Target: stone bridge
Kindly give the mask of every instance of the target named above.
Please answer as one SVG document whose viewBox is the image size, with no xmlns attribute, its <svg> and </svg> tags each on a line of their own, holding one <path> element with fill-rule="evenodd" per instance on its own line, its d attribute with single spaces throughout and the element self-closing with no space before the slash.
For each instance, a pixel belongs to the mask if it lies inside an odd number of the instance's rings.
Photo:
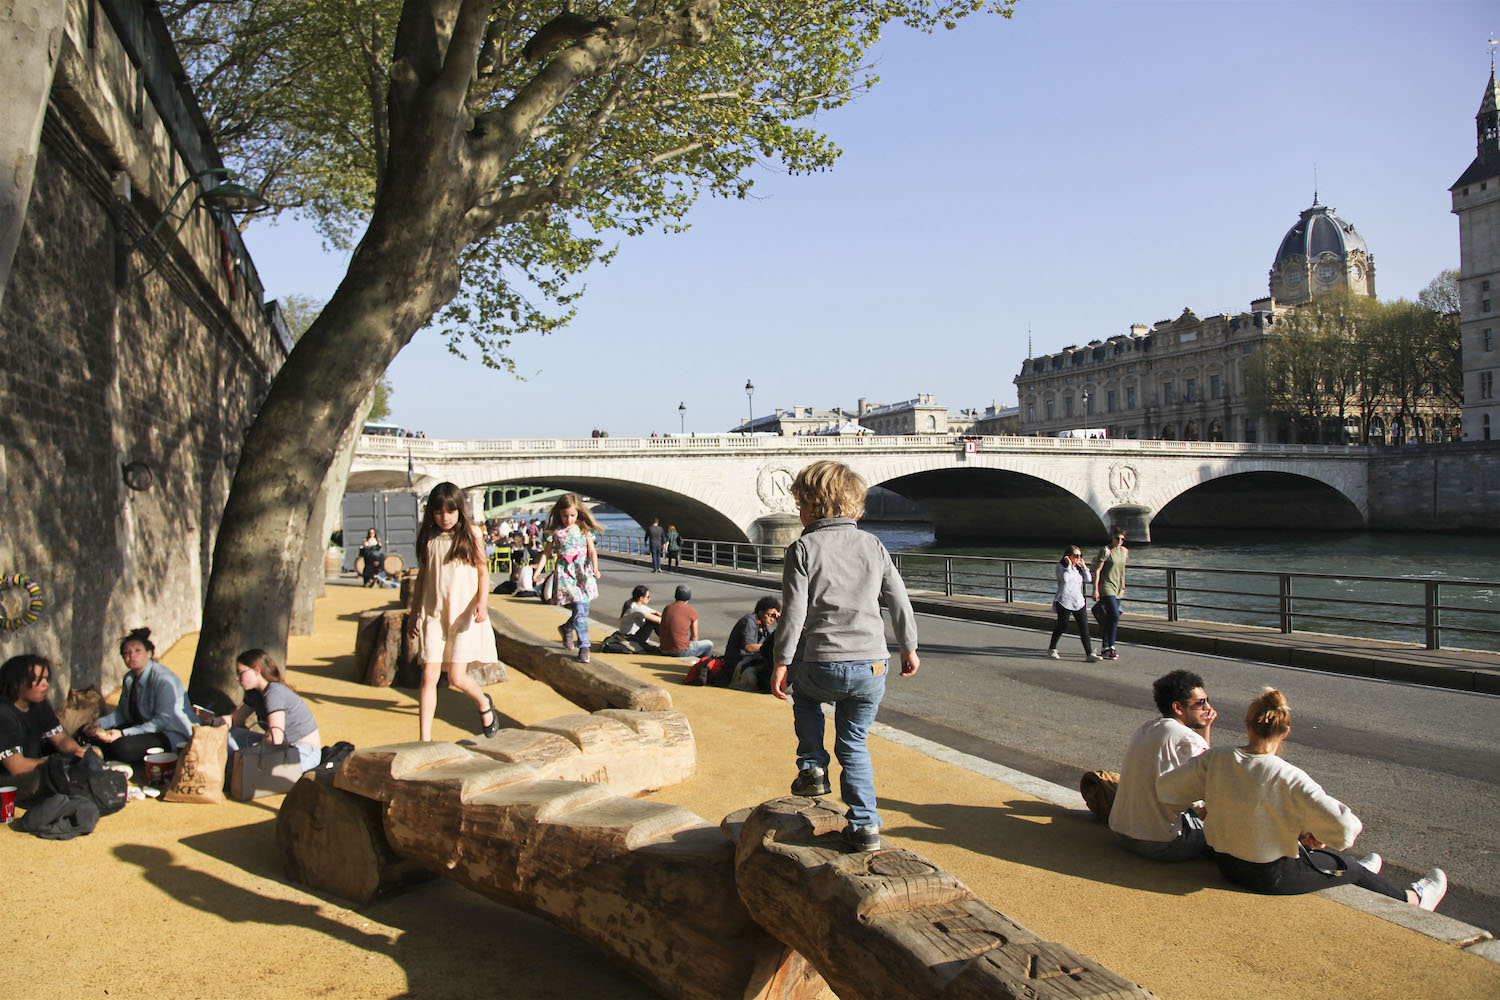
<svg viewBox="0 0 1500 1000">
<path fill-rule="evenodd" d="M 358 444 L 348 484 L 350 491 L 406 488 L 410 463 L 411 487 L 424 492 L 443 480 L 472 491 L 478 509 L 487 485 L 517 483 L 568 489 L 610 502 L 645 524 L 657 516 L 687 537 L 784 543 L 801 530 L 788 488 L 798 470 L 817 459 L 834 458 L 855 469 L 870 486 L 883 486 L 925 507 L 941 540 L 1094 540 L 1110 526 L 1125 526 L 1132 541 L 1148 541 L 1153 524 L 1158 528 L 1275 528 L 1359 530 L 1369 521 L 1371 448 L 1333 446 L 989 436 L 971 441 L 929 436 L 763 437 L 725 435 L 708 437 L 478 440 L 441 440 L 363 436 Z"/>
</svg>

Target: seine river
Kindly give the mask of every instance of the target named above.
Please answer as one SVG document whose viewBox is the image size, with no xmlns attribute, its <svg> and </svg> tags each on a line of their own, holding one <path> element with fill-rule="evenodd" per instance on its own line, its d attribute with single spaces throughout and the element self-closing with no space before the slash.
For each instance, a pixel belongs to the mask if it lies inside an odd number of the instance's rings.
<svg viewBox="0 0 1500 1000">
<path fill-rule="evenodd" d="M 1500 651 L 1500 636 L 1460 630 L 1465 626 L 1500 632 L 1500 538 L 1427 534 L 1226 532 L 1162 544 L 1134 546 L 1127 588 L 1127 614 L 1166 616 L 1168 567 L 1174 567 L 1178 618 L 1277 627 L 1281 580 L 1274 574 L 1296 574 L 1290 580 L 1296 629 L 1423 643 L 1424 597 L 1429 581 L 1438 581 L 1442 646 Z M 866 522 L 861 526 L 880 536 L 892 553 L 903 553 L 903 573 L 911 589 L 943 591 L 948 577 L 943 555 L 983 558 L 952 560 L 952 588 L 955 593 L 1003 596 L 1003 561 L 1010 558 L 1015 599 L 1050 603 L 1057 547 L 972 547 L 936 544 L 930 525 L 916 522 Z M 601 515 L 606 529 L 639 536 L 640 527 L 625 515 Z M 1213 570 L 1256 571 L 1267 576 L 1217 573 Z M 1098 542 L 1083 546 L 1087 560 L 1097 551 Z"/>
</svg>

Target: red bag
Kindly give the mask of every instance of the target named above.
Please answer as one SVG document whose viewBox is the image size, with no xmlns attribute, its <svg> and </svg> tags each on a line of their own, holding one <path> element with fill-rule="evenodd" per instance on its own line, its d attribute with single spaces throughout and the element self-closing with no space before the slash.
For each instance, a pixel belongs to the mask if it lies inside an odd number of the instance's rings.
<svg viewBox="0 0 1500 1000">
<path fill-rule="evenodd" d="M 684 683 L 697 686 L 710 685 L 723 687 L 728 685 L 729 680 L 725 666 L 724 657 L 710 654 L 701 658 L 690 667 L 684 679 Z"/>
</svg>

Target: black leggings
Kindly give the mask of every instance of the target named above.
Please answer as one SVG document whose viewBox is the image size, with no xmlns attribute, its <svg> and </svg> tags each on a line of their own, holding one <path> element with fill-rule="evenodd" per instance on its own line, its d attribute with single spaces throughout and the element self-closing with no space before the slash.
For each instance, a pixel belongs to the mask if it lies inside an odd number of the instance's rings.
<svg viewBox="0 0 1500 1000">
<path fill-rule="evenodd" d="M 1223 853 L 1214 853 L 1214 859 L 1223 875 L 1229 880 L 1257 893 L 1282 895 L 1303 894 L 1343 884 L 1355 884 L 1372 891 L 1407 902 L 1406 891 L 1360 865 L 1352 855 L 1326 848 L 1311 851 L 1303 849 L 1296 858 L 1285 857 L 1269 863 L 1252 863 Z"/>
<path fill-rule="evenodd" d="M 166 752 L 172 752 L 174 748 L 169 738 L 160 733 L 150 732 L 124 736 L 110 743 L 84 736 L 84 741 L 99 748 L 106 759 L 138 766 L 144 764 L 144 758 L 151 749 L 159 748 Z"/>
<path fill-rule="evenodd" d="M 1049 649 L 1056 649 L 1059 641 L 1066 629 L 1067 619 L 1070 615 L 1076 620 L 1084 650 L 1087 655 L 1092 655 L 1092 651 L 1085 609 L 1070 610 L 1065 608 L 1055 601 L 1053 607 L 1057 617 L 1056 623 L 1050 640 Z"/>
</svg>

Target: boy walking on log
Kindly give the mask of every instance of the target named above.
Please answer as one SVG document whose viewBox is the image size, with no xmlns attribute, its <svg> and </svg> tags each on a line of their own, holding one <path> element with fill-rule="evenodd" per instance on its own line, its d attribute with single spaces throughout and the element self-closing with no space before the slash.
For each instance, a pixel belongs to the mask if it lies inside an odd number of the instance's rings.
<svg viewBox="0 0 1500 1000">
<path fill-rule="evenodd" d="M 799 774 L 790 789 L 794 795 L 816 796 L 830 793 L 827 771 L 830 757 L 824 746 L 823 702 L 834 704 L 835 752 L 841 766 L 841 795 L 847 807 L 845 838 L 852 850 L 869 851 L 880 847 L 873 768 L 865 742 L 884 692 L 888 656 L 881 606 L 890 612 L 900 648 L 901 676 L 912 676 L 919 668 L 916 621 L 903 582 L 883 544 L 873 535 L 859 530 L 854 522 L 864 513 L 865 482 L 848 467 L 834 461 L 819 461 L 801 470 L 790 488 L 805 530 L 786 551 L 783 575 L 783 614 L 774 644 L 773 695 L 793 703 Z"/>
</svg>

